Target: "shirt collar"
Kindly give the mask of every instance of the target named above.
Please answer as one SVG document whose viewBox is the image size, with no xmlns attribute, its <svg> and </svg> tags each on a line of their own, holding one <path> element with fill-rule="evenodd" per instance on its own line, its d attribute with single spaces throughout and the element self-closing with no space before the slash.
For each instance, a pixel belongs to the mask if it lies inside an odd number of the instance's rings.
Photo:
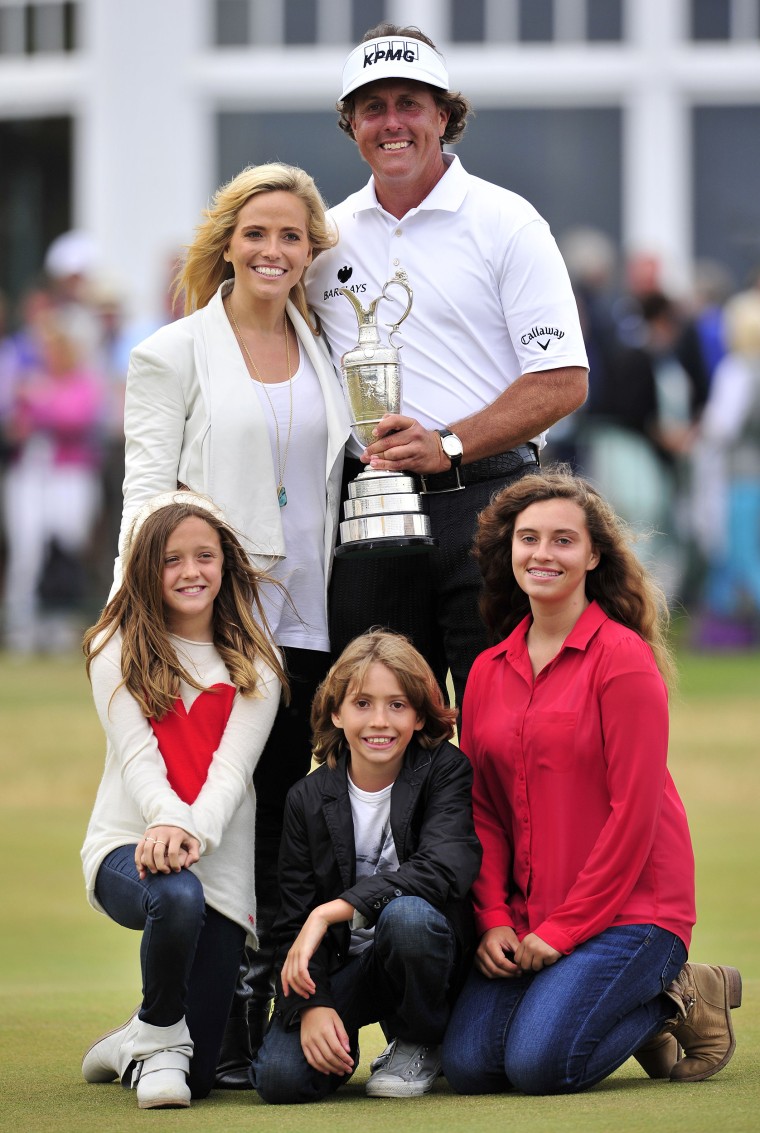
<svg viewBox="0 0 760 1133">
<path fill-rule="evenodd" d="M 428 195 L 415 209 L 410 210 L 408 216 L 423 210 L 437 210 L 455 212 L 460 208 L 468 190 L 468 176 L 457 155 L 444 152 L 442 156 L 447 170 Z M 375 209 L 384 212 L 375 193 L 374 177 L 370 177 L 366 185 L 356 193 L 354 200 L 354 216 L 362 212 Z"/>
<path fill-rule="evenodd" d="M 583 612 L 563 644 L 562 649 L 573 648 L 584 651 L 598 630 L 609 618 L 594 599 Z M 493 649 L 494 657 L 505 655 L 512 661 L 525 651 L 527 634 L 533 617 L 529 614 L 520 622 L 506 639 Z"/>
</svg>

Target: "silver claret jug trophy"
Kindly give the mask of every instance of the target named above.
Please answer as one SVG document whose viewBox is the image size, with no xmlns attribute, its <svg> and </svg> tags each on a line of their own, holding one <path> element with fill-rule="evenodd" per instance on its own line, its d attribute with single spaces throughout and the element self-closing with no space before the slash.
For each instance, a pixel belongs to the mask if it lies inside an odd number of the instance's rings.
<svg viewBox="0 0 760 1133">
<path fill-rule="evenodd" d="M 392 345 L 392 338 L 412 308 L 413 294 L 404 272 L 399 272 L 384 285 L 380 295 L 365 309 L 352 291 L 344 287 L 339 290 L 353 305 L 358 319 L 359 337 L 357 345 L 342 356 L 341 367 L 344 388 L 351 416 L 352 433 L 362 446 L 367 448 L 373 441 L 372 430 L 386 413 L 400 413 L 402 382 L 398 349 Z M 336 555 L 357 554 L 368 555 L 427 550 L 438 542 L 431 535 L 429 515 L 425 514 L 415 477 L 408 473 L 379 470 L 368 468 L 348 484 L 348 498 L 344 504 L 344 519 L 340 524 L 340 544 L 336 549 Z M 391 328 L 387 345 L 381 344 L 376 317 L 377 306 L 392 285 L 403 288 L 409 301 L 397 322 L 385 324 Z"/>
</svg>

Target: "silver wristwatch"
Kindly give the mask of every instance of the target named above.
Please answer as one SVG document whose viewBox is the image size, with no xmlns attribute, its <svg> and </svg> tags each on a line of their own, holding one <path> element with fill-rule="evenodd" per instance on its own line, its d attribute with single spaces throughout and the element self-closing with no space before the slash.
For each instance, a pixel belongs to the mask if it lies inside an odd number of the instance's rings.
<svg viewBox="0 0 760 1133">
<path fill-rule="evenodd" d="M 463 446 L 460 438 L 449 429 L 443 428 L 437 430 L 441 439 L 441 443 L 443 451 L 450 460 L 452 469 L 456 469 L 461 465 L 463 454 Z"/>
</svg>

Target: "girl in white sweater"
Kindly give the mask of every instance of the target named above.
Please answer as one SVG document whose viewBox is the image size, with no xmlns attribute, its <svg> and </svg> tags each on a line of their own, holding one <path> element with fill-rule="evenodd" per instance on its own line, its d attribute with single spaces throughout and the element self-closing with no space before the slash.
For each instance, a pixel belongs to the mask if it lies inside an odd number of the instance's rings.
<svg viewBox="0 0 760 1133">
<path fill-rule="evenodd" d="M 136 1089 L 139 1108 L 186 1106 L 210 1091 L 246 938 L 255 946 L 254 832 L 255 804 L 252 774 L 267 739 L 286 680 L 277 652 L 253 616 L 266 625 L 259 596 L 260 577 L 220 511 L 205 497 L 178 490 L 152 499 L 137 515 L 126 552 L 122 584 L 86 637 L 84 647 L 95 703 L 108 739 L 105 768 L 82 852 L 89 901 L 119 924 L 141 931 L 142 1004 L 126 1024 L 96 1041 L 83 1058 L 83 1075 L 88 1082 L 121 1081 Z"/>
</svg>

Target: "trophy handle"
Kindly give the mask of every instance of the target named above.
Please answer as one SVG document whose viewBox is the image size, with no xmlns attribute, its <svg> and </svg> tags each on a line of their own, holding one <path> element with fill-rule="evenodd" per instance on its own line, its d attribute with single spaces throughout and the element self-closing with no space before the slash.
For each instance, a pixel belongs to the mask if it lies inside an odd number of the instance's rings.
<svg viewBox="0 0 760 1133">
<path fill-rule="evenodd" d="M 373 300 L 366 309 L 362 305 L 353 292 L 346 288 L 340 288 L 339 293 L 345 296 L 351 303 L 355 311 L 359 328 L 369 325 L 375 325 L 375 313 L 377 305 L 380 300 L 380 296 Z"/>
<path fill-rule="evenodd" d="M 403 288 L 406 292 L 408 297 L 408 301 L 405 309 L 399 319 L 392 323 L 384 324 L 390 328 L 389 342 L 392 346 L 392 338 L 394 334 L 398 332 L 400 325 L 408 315 L 411 309 L 413 301 L 413 292 L 407 280 L 406 272 L 396 272 L 398 273 L 386 283 L 382 289 L 381 298 L 388 298 L 386 293 L 388 288 L 395 285 Z"/>
</svg>

